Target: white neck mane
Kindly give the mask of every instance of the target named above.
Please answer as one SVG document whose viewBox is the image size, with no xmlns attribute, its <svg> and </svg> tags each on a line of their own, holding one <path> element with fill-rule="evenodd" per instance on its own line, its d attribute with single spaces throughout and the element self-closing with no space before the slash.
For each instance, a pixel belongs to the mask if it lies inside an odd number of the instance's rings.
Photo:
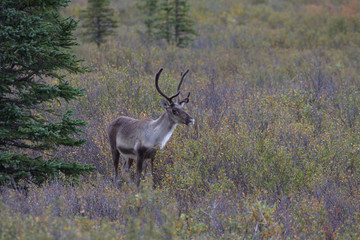
<svg viewBox="0 0 360 240">
<path fill-rule="evenodd" d="M 178 124 L 174 123 L 169 117 L 166 112 L 164 114 L 157 119 L 152 123 L 154 131 L 151 134 L 150 141 L 152 146 L 159 146 L 161 150 L 162 149 L 170 138 Z"/>
<path fill-rule="evenodd" d="M 160 148 L 161 150 L 165 145 L 166 143 L 169 139 L 173 133 L 177 125 L 178 124 L 174 124 L 172 128 L 170 130 L 164 137 L 162 140 Z"/>
</svg>

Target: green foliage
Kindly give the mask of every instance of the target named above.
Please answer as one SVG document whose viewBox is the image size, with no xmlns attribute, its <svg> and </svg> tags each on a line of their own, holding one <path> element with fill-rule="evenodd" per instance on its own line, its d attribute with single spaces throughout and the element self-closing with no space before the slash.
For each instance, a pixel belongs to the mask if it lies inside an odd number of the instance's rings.
<svg viewBox="0 0 360 240">
<path fill-rule="evenodd" d="M 44 182 L 47 178 L 53 178 L 59 176 L 59 172 L 61 172 L 68 176 L 76 176 L 80 174 L 92 171 L 94 169 L 88 165 L 80 165 L 74 162 L 65 163 L 58 161 L 48 161 L 44 160 L 41 156 L 35 158 L 31 158 L 23 154 L 3 151 L 0 157 L 1 166 L 0 185 L 7 185 L 10 181 L 14 181 L 11 183 L 16 183 L 23 179 L 28 179 L 36 183 L 40 183 Z"/>
<path fill-rule="evenodd" d="M 186 0 L 174 0 L 174 33 L 174 40 L 176 44 L 176 46 L 181 47 L 185 47 L 193 40 L 192 36 L 197 34 L 193 28 L 194 22 L 188 15 L 190 8 Z"/>
<path fill-rule="evenodd" d="M 165 39 L 168 44 L 172 43 L 174 41 L 173 38 L 173 28 L 175 19 L 173 14 L 174 8 L 171 1 L 167 0 L 163 0 L 165 1 L 160 2 L 158 9 L 159 14 L 156 18 L 156 23 L 155 28 L 156 26 L 157 31 L 156 35 L 157 39 Z"/>
<path fill-rule="evenodd" d="M 143 20 L 147 30 L 146 31 L 149 39 L 153 39 L 154 35 L 158 39 L 165 39 L 168 44 L 174 43 L 177 47 L 186 47 L 193 40 L 192 37 L 197 34 L 193 28 L 194 22 L 189 16 L 190 8 L 187 1 L 181 0 L 165 0 L 159 1 L 155 1 L 140 1 L 144 3 L 138 5 L 145 16 Z"/>
<path fill-rule="evenodd" d="M 84 121 L 71 118 L 72 111 L 68 111 L 62 116 L 47 104 L 62 99 L 67 102 L 83 95 L 83 91 L 72 87 L 57 70 L 64 69 L 73 73 L 85 71 L 79 66 L 79 62 L 69 48 L 75 44 L 72 32 L 76 26 L 74 19 L 61 17 L 58 12 L 60 7 L 66 6 L 67 1 L 34 1 L 30 3 L 26 1 L 2 1 L 0 17 L 2 23 L 0 27 L 1 53 L 0 116 L 0 140 L 1 144 L 0 165 L 1 185 L 5 185 L 11 181 L 17 182 L 24 178 L 39 183 L 56 174 L 60 171 L 68 175 L 85 173 L 92 168 L 73 163 L 72 164 L 50 161 L 39 156 L 35 151 L 41 151 L 53 149 L 60 145 L 77 146 L 83 144 L 85 140 L 73 138 L 73 134 L 80 133 L 80 127 L 85 125 Z M 56 79 L 56 84 L 51 85 L 47 82 L 50 77 Z"/>
<path fill-rule="evenodd" d="M 82 35 L 87 41 L 96 43 L 98 47 L 105 42 L 107 36 L 113 35 L 114 30 L 117 26 L 117 22 L 114 17 L 114 10 L 111 8 L 109 8 L 109 0 L 88 0 L 88 8 L 82 12 L 81 19 L 83 20 L 82 27 L 85 29 Z"/>
<path fill-rule="evenodd" d="M 143 21 L 146 27 L 146 34 L 149 39 L 149 40 L 153 40 L 155 36 L 155 30 L 156 16 L 158 12 L 158 8 L 157 10 L 158 4 L 158 0 L 140 0 L 138 6 L 138 7 L 144 14 Z"/>
</svg>

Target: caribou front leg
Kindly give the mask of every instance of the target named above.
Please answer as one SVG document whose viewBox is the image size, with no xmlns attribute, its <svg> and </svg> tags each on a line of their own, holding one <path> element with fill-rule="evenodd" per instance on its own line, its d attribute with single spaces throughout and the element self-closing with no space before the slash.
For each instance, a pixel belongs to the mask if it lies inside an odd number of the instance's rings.
<svg viewBox="0 0 360 240">
<path fill-rule="evenodd" d="M 151 163 L 150 168 L 151 166 L 151 172 L 153 180 L 153 190 L 154 188 L 155 190 L 158 185 L 159 184 L 159 180 L 157 172 L 154 165 L 154 158 L 152 158 L 150 162 Z"/>
<path fill-rule="evenodd" d="M 137 155 L 136 164 L 136 183 L 137 187 L 139 187 L 141 178 L 142 171 L 144 159 L 145 159 L 145 155 L 146 149 L 144 148 L 140 148 L 136 150 L 136 157 Z"/>
<path fill-rule="evenodd" d="M 151 173 L 153 180 L 153 189 L 155 189 L 158 184 L 158 179 L 157 172 L 154 165 L 154 162 L 157 150 L 156 148 L 149 149 L 148 154 L 147 154 L 150 159 L 150 165 Z"/>
<path fill-rule="evenodd" d="M 134 160 L 132 158 L 128 158 L 127 160 L 126 158 L 122 166 L 122 175 L 126 175 L 124 174 L 129 173 L 130 175 L 131 181 L 134 182 L 134 177 L 132 173 L 131 168 L 132 165 Z"/>
</svg>

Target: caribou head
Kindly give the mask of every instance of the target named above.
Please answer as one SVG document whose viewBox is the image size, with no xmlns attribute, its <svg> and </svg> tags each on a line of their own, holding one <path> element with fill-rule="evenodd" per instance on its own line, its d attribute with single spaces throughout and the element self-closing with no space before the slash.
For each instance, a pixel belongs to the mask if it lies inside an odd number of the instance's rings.
<svg viewBox="0 0 360 240">
<path fill-rule="evenodd" d="M 181 73 L 181 78 L 177 89 L 177 93 L 169 97 L 160 90 L 158 83 L 159 77 L 163 70 L 162 67 L 156 75 L 155 80 L 155 85 L 158 92 L 167 100 L 162 102 L 162 107 L 166 110 L 166 114 L 168 114 L 170 120 L 175 123 L 178 124 L 185 124 L 189 126 L 194 124 L 195 120 L 183 109 L 184 105 L 189 102 L 190 92 L 188 93 L 187 97 L 181 100 L 180 97 L 180 89 L 183 82 L 185 76 L 189 71 L 188 69 L 185 73 Z M 174 102 L 173 99 L 176 98 L 177 96 L 177 102 Z"/>
</svg>

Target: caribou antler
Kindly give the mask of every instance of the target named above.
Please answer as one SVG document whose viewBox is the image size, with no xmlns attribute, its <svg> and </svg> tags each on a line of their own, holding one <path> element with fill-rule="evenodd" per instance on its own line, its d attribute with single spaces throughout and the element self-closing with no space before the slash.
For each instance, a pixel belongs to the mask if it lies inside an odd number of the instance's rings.
<svg viewBox="0 0 360 240">
<path fill-rule="evenodd" d="M 182 71 L 181 74 L 181 79 L 178 86 L 177 91 L 180 92 L 180 89 L 186 74 L 190 71 L 189 70 L 188 68 L 184 73 Z M 178 96 L 178 103 L 181 104 L 184 102 L 187 103 L 189 102 L 190 91 L 187 96 L 187 97 L 182 100 L 180 100 L 180 96 Z"/>
<path fill-rule="evenodd" d="M 189 69 L 184 72 L 186 73 L 181 72 L 181 79 L 178 86 L 177 90 L 179 93 L 182 84 L 185 76 L 189 71 Z"/>
<path fill-rule="evenodd" d="M 180 101 L 178 99 L 178 104 L 182 104 L 183 102 L 188 103 L 189 101 L 190 91 L 187 96 L 187 97 Z"/>
<path fill-rule="evenodd" d="M 162 67 L 156 75 L 155 80 L 155 82 L 156 88 L 159 93 L 165 98 L 169 101 L 170 105 L 171 104 L 173 103 L 172 99 L 176 97 L 180 94 L 179 87 L 177 93 L 174 95 L 170 97 L 167 97 L 160 89 L 158 85 L 158 83 L 159 77 L 161 73 L 163 70 L 163 69 Z"/>
</svg>

